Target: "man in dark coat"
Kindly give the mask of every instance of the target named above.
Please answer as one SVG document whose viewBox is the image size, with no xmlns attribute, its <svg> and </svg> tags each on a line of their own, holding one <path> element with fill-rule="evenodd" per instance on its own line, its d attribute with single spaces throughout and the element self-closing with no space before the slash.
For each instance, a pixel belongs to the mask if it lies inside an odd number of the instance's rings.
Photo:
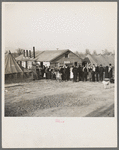
<svg viewBox="0 0 119 150">
<path fill-rule="evenodd" d="M 103 69 L 102 65 L 101 63 L 99 71 L 100 81 L 103 81 L 103 77 L 104 67 Z"/>
<path fill-rule="evenodd" d="M 66 66 L 64 64 L 63 71 L 63 80 L 66 81 Z"/>
<path fill-rule="evenodd" d="M 84 81 L 87 81 L 87 69 L 85 65 L 83 69 L 84 77 Z"/>
<path fill-rule="evenodd" d="M 77 72 L 78 70 L 76 66 L 74 66 L 72 72 L 73 70 L 73 81 L 76 82 L 77 82 Z"/>
<path fill-rule="evenodd" d="M 112 77 L 112 67 L 110 63 L 109 65 L 108 72 L 110 80 Z"/>
<path fill-rule="evenodd" d="M 93 64 L 92 71 L 92 81 L 95 82 L 95 71 L 96 67 L 95 69 L 95 64 Z"/>
<path fill-rule="evenodd" d="M 95 69 L 96 79 L 97 83 L 99 80 L 98 76 L 99 78 L 99 66 L 97 64 Z"/>
<path fill-rule="evenodd" d="M 42 76 L 43 79 L 45 71 L 45 66 L 43 66 L 41 70 Z"/>
<path fill-rule="evenodd" d="M 67 82 L 70 78 L 70 69 L 68 65 L 66 65 L 66 69 L 65 76 Z"/>
<path fill-rule="evenodd" d="M 106 66 L 105 69 L 105 78 L 109 78 L 108 70 L 109 70 L 108 66 Z"/>
<path fill-rule="evenodd" d="M 64 74 L 64 70 L 63 66 L 61 66 L 60 71 L 62 80 L 64 80 L 64 75 L 63 72 Z"/>
<path fill-rule="evenodd" d="M 79 81 L 83 80 L 82 79 L 82 67 L 79 65 L 78 69 Z"/>
<path fill-rule="evenodd" d="M 48 67 L 46 65 L 45 71 L 46 75 L 46 79 L 48 79 Z"/>
</svg>

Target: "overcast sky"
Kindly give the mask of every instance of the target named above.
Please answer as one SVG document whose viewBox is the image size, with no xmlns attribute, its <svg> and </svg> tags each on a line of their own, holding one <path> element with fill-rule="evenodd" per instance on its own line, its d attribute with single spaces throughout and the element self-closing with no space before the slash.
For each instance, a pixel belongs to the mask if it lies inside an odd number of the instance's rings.
<svg viewBox="0 0 119 150">
<path fill-rule="evenodd" d="M 28 49 L 28 50 L 35 46 L 37 50 L 56 50 L 56 48 L 63 49 L 69 49 L 75 51 L 84 52 L 86 48 L 91 51 L 96 50 L 99 54 L 102 50 L 107 49 L 110 51 L 116 50 L 117 46 L 117 2 L 36 2 L 26 2 L 28 3 L 23 2 L 17 3 L 12 2 L 10 3 L 3 3 L 3 40 L 5 44 L 5 48 L 13 51 L 18 48 Z"/>
</svg>

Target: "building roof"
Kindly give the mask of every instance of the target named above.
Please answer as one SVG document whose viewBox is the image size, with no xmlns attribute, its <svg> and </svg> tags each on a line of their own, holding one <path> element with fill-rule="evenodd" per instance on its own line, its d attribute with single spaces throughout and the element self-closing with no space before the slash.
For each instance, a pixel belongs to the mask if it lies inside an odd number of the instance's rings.
<svg viewBox="0 0 119 150">
<path fill-rule="evenodd" d="M 22 56 L 24 55 L 22 54 L 14 59 L 18 60 L 16 61 L 34 61 L 34 58 L 26 57 Z"/>
<path fill-rule="evenodd" d="M 46 62 L 50 62 L 56 59 L 60 56 L 67 52 L 71 52 L 75 55 L 80 59 L 83 60 L 80 58 L 74 53 L 68 49 L 64 50 L 51 50 L 37 51 L 35 53 L 35 58 L 33 58 L 33 51 L 31 54 L 31 58 L 27 57 L 24 57 L 23 54 L 15 58 L 17 61 L 31 61 Z"/>
<path fill-rule="evenodd" d="M 36 56 L 35 60 L 37 61 L 44 62 L 47 61 L 45 62 L 49 62 L 55 59 L 61 55 L 67 52 L 68 50 L 69 52 L 68 48 L 67 50 L 49 50 L 43 51 L 37 56 Z"/>
<path fill-rule="evenodd" d="M 9 53 L 5 55 L 5 74 L 9 74 L 18 73 L 22 73 L 22 69 L 20 67 L 17 63 L 15 59 L 10 52 Z"/>
</svg>

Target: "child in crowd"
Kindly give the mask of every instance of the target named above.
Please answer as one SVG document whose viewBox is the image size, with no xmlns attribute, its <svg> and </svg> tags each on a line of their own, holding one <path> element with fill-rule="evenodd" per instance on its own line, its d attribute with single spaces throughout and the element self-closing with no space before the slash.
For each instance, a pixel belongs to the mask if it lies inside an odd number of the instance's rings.
<svg viewBox="0 0 119 150">
<path fill-rule="evenodd" d="M 59 70 L 57 70 L 56 73 L 56 81 L 61 82 L 61 74 Z"/>
</svg>

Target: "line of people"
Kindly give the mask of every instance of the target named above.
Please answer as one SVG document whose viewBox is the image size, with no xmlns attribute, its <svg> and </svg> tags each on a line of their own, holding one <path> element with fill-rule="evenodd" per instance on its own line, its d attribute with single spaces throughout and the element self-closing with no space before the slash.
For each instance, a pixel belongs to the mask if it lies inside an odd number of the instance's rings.
<svg viewBox="0 0 119 150">
<path fill-rule="evenodd" d="M 74 82 L 81 81 L 86 81 L 88 80 L 93 82 L 98 81 L 96 82 L 103 81 L 105 77 L 106 78 L 107 78 L 111 79 L 113 74 L 112 71 L 112 66 L 110 63 L 108 67 L 107 65 L 105 69 L 102 65 L 101 63 L 100 66 L 93 64 L 92 67 L 89 63 L 89 65 L 80 66 L 79 64 L 79 67 L 75 66 L 74 65 L 72 72 L 73 70 L 73 80 Z"/>
<path fill-rule="evenodd" d="M 86 81 L 88 80 L 93 82 L 98 81 L 96 82 L 101 81 L 103 81 L 104 78 L 110 78 L 111 80 L 112 76 L 112 66 L 110 63 L 109 66 L 103 67 L 101 64 L 100 66 L 93 64 L 92 67 L 89 63 L 88 65 L 80 66 L 82 65 L 76 66 L 70 66 L 66 65 L 58 67 L 59 68 L 53 68 L 46 66 L 47 67 L 43 66 L 42 68 L 40 67 L 36 68 L 37 75 L 39 79 L 43 78 L 48 79 L 55 79 L 61 81 L 66 81 L 73 80 L 74 82 L 81 81 Z"/>
</svg>

